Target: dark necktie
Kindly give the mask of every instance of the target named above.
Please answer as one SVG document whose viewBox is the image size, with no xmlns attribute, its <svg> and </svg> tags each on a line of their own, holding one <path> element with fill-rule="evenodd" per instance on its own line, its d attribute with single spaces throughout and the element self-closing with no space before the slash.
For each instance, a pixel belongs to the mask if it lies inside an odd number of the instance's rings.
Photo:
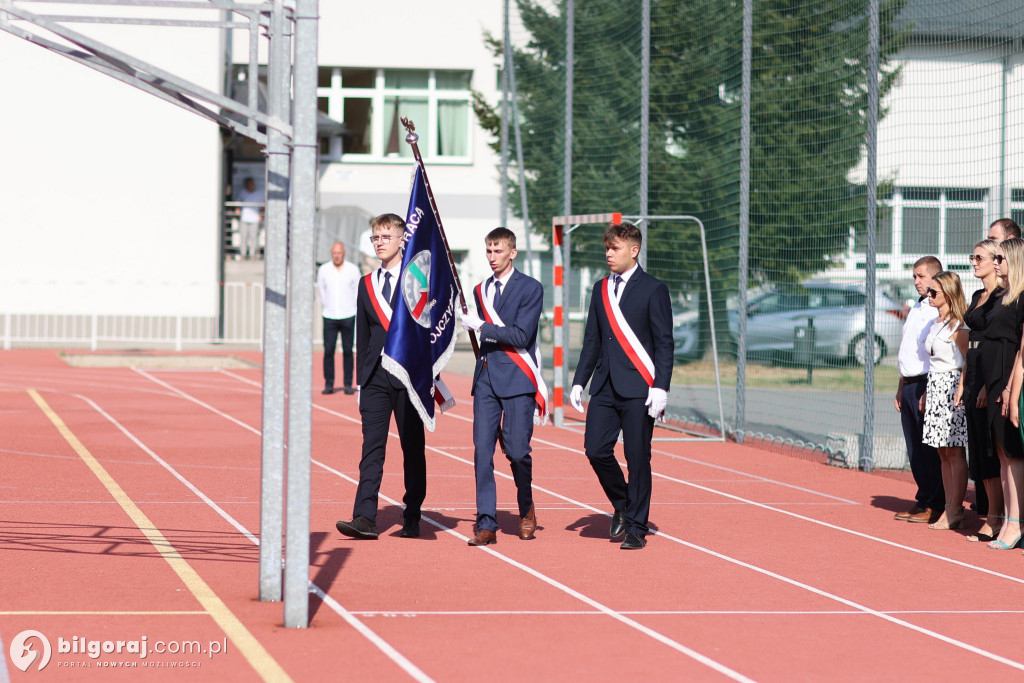
<svg viewBox="0 0 1024 683">
<path fill-rule="evenodd" d="M 622 285 L 623 280 L 620 274 L 615 274 L 614 279 L 614 293 L 617 298 L 619 294 L 619 287 L 621 283 Z"/>
<path fill-rule="evenodd" d="M 392 293 L 392 289 L 390 281 L 391 275 L 389 271 L 384 271 L 384 284 L 382 290 L 383 297 L 390 303 Z"/>
<path fill-rule="evenodd" d="M 502 283 L 496 279 L 494 281 L 494 293 L 492 301 L 493 307 L 497 310 L 499 303 L 500 299 L 501 287 Z"/>
</svg>

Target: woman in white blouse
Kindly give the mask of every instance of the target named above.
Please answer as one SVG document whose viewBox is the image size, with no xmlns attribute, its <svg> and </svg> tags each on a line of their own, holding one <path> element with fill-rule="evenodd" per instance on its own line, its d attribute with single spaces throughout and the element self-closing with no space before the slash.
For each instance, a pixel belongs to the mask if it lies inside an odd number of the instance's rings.
<svg viewBox="0 0 1024 683">
<path fill-rule="evenodd" d="M 941 461 L 942 480 L 945 493 L 945 510 L 939 519 L 929 526 L 933 529 L 954 529 L 962 527 L 965 520 L 964 501 L 968 477 L 966 460 L 967 428 L 963 403 L 955 400 L 968 344 L 968 332 L 964 324 L 966 304 L 959 276 L 955 273 L 945 271 L 933 276 L 933 286 L 927 290 L 930 305 L 938 309 L 938 317 L 933 323 L 926 338 L 925 347 L 931 356 L 926 394 L 921 398 L 924 403 L 924 442 L 937 448 Z"/>
</svg>

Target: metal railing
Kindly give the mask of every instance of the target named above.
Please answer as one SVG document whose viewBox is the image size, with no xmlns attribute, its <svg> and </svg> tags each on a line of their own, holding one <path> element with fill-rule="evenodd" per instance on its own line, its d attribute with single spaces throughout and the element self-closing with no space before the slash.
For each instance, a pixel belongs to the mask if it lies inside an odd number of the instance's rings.
<svg viewBox="0 0 1024 683">
<path fill-rule="evenodd" d="M 261 283 L 229 283 L 218 285 L 223 291 L 223 333 L 218 333 L 218 319 L 216 315 L 162 315 L 15 313 L 0 310 L 0 346 L 6 350 L 19 347 L 58 346 L 82 346 L 93 350 L 122 347 L 126 345 L 168 347 L 178 351 L 199 345 L 218 344 L 251 345 L 262 349 L 263 306 L 264 290 Z"/>
</svg>

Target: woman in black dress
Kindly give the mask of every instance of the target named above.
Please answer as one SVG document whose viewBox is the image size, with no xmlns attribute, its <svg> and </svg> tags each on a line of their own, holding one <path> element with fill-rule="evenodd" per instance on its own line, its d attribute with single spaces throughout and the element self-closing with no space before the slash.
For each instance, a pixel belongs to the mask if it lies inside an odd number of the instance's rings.
<svg viewBox="0 0 1024 683">
<path fill-rule="evenodd" d="M 997 299 L 1005 293 L 996 274 L 993 257 L 999 253 L 999 244 L 993 240 L 986 239 L 978 243 L 969 257 L 973 265 L 974 276 L 982 281 L 983 287 L 975 292 L 964 318 L 969 330 L 969 346 L 957 398 L 965 405 L 968 427 L 969 474 L 977 490 L 988 496 L 979 496 L 979 500 L 987 500 L 987 507 L 978 507 L 978 514 L 987 518 L 978 533 L 967 537 L 969 541 L 993 541 L 998 531 L 1003 511 L 1003 499 L 1000 478 L 1000 464 L 989 437 L 985 387 L 981 374 L 981 347 L 988 316 Z"/>
<path fill-rule="evenodd" d="M 996 539 L 988 543 L 988 547 L 994 549 L 1010 549 L 1019 544 L 1021 537 L 1021 494 L 1024 489 L 1024 449 L 1018 429 L 1011 420 L 1011 396 L 1013 375 L 1018 362 L 1024 311 L 1024 239 L 1014 238 L 1001 242 L 999 252 L 994 258 L 996 273 L 1007 283 L 1002 297 L 997 297 L 988 317 L 981 348 L 981 369 L 985 382 L 987 398 L 987 414 L 992 444 L 1000 460 L 1000 474 L 1004 503 L 1004 521 Z M 1017 405 L 1012 405 L 1012 413 L 1017 416 Z"/>
</svg>

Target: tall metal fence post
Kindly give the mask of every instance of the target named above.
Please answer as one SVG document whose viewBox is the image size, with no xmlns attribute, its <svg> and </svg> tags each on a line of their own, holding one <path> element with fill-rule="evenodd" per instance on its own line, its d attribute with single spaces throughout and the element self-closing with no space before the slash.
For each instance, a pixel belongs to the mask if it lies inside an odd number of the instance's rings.
<svg viewBox="0 0 1024 683">
<path fill-rule="evenodd" d="M 737 293 L 738 297 L 737 325 L 738 329 L 736 355 L 737 364 L 735 438 L 738 443 L 743 443 L 745 427 L 747 320 L 747 307 L 746 296 L 748 281 L 750 227 L 749 222 L 750 192 L 751 96 L 752 54 L 752 31 L 753 21 L 752 0 L 744 0 L 742 24 L 742 64 L 740 178 L 738 269 Z"/>
<path fill-rule="evenodd" d="M 295 17 L 294 124 L 292 224 L 290 232 L 289 333 L 290 342 L 289 355 L 288 431 L 285 593 L 284 623 L 286 627 L 305 629 L 308 625 L 309 562 L 310 552 L 310 485 L 312 406 L 312 346 L 315 270 L 315 212 L 318 148 L 316 134 L 316 121 L 318 0 L 297 0 Z"/>
<path fill-rule="evenodd" d="M 866 138 L 867 156 L 866 200 L 865 307 L 865 333 L 863 439 L 859 449 L 861 469 L 869 472 L 873 470 L 873 457 L 875 410 L 874 362 L 875 344 L 874 324 L 875 320 L 876 269 L 877 191 L 877 132 L 879 101 L 880 35 L 879 0 L 870 0 L 868 10 L 868 63 L 867 134 Z"/>
<path fill-rule="evenodd" d="M 565 10 L 566 34 L 565 80 L 564 141 L 563 178 L 563 211 L 565 216 L 572 215 L 573 119 L 574 59 L 574 27 L 575 5 L 574 0 L 566 0 Z M 571 257 L 568 240 L 565 240 L 562 250 L 563 266 L 562 271 L 563 347 L 563 387 L 568 387 L 568 355 L 570 350 L 571 330 Z M 563 226 L 563 236 L 572 230 L 571 226 Z"/>
<path fill-rule="evenodd" d="M 641 102 L 639 176 L 639 215 L 645 218 L 648 214 L 650 100 L 650 39 L 651 21 L 650 0 L 643 0 L 642 5 L 641 70 Z M 639 226 L 642 238 L 639 262 L 643 268 L 648 268 L 648 221 L 641 221 Z"/>
<path fill-rule="evenodd" d="M 266 230 L 262 343 L 263 349 L 261 502 L 260 517 L 260 579 L 259 600 L 279 602 L 282 598 L 282 545 L 284 497 L 284 412 L 287 347 L 286 287 L 287 283 L 287 234 L 289 182 L 289 153 L 284 135 L 275 127 L 268 127 L 265 218 Z M 286 31 L 284 0 L 275 0 L 270 17 L 268 75 L 269 96 L 268 114 L 283 120 L 288 120 L 291 76 L 290 40 Z"/>
<path fill-rule="evenodd" d="M 504 63 L 502 71 L 502 88 L 500 140 L 501 164 L 500 225 L 507 227 L 509 206 L 509 147 L 510 97 L 510 56 L 509 45 L 511 40 L 509 20 L 510 0 L 503 0 L 503 55 Z"/>
</svg>

